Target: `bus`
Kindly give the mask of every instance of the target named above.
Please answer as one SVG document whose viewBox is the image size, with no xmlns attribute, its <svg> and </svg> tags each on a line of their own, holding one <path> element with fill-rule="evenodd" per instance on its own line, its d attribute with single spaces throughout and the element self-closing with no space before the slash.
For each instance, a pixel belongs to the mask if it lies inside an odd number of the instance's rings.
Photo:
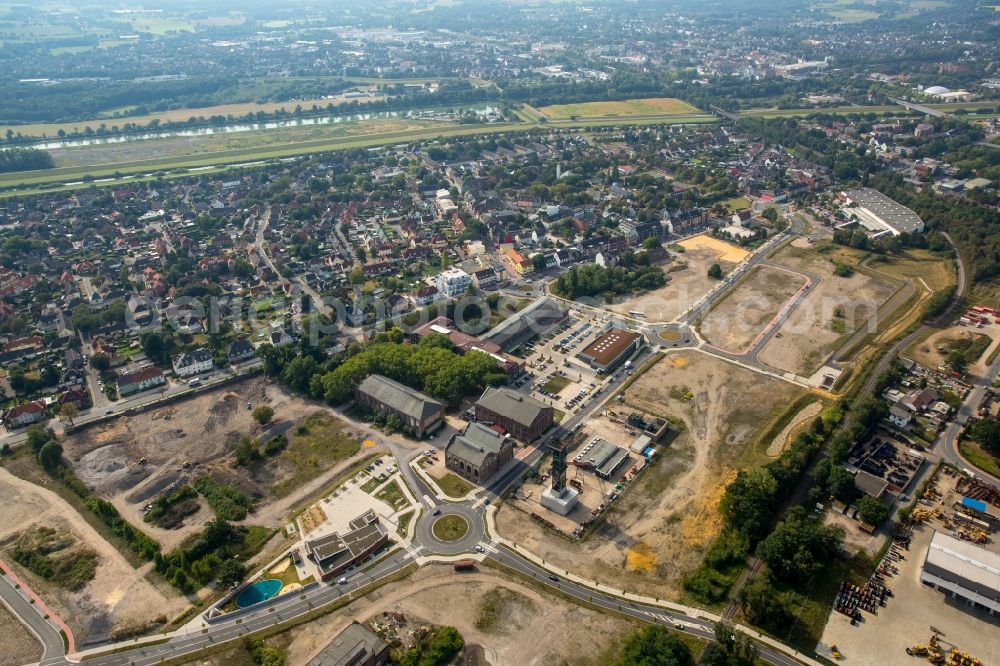
<svg viewBox="0 0 1000 666">
<path fill-rule="evenodd" d="M 629 311 L 629 315 L 639 318 L 644 318 L 644 313 L 640 311 Z"/>
</svg>

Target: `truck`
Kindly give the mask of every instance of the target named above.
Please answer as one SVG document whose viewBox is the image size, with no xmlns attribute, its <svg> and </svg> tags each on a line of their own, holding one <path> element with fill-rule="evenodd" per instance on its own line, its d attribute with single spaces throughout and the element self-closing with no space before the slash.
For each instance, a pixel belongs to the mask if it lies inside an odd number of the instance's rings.
<svg viewBox="0 0 1000 666">
<path fill-rule="evenodd" d="M 458 572 L 467 572 L 476 570 L 476 561 L 472 559 L 462 559 L 454 562 L 454 570 Z"/>
</svg>

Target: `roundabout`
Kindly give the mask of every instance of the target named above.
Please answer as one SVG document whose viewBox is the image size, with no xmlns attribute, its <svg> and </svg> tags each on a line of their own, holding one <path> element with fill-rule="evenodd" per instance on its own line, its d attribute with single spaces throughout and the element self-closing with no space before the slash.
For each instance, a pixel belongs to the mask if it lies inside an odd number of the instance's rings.
<svg viewBox="0 0 1000 666">
<path fill-rule="evenodd" d="M 482 515 L 472 507 L 471 503 L 458 503 L 442 502 L 432 511 L 424 511 L 417 520 L 415 535 L 415 541 L 425 547 L 427 554 L 453 555 L 472 552 L 485 536 L 485 523 Z"/>
</svg>

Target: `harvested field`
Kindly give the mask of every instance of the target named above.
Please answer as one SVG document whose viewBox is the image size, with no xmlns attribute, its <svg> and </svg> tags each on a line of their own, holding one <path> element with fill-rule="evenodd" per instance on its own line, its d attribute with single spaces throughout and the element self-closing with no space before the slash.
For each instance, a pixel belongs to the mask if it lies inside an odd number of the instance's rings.
<svg viewBox="0 0 1000 666">
<path fill-rule="evenodd" d="M 404 581 L 377 590 L 356 603 L 271 639 L 288 650 L 287 664 L 304 664 L 353 620 L 385 622 L 383 612 L 401 613 L 406 625 L 395 630 L 402 636 L 422 625 L 455 626 L 466 642 L 465 656 L 474 651 L 486 660 L 472 663 L 501 665 L 554 663 L 597 666 L 609 663 L 608 655 L 619 645 L 623 635 L 638 625 L 611 615 L 583 608 L 485 567 L 474 573 L 456 574 L 450 566 L 428 566 L 417 571 Z M 538 636 L 557 635 L 559 640 L 534 641 L 523 639 L 527 630 Z M 213 666 L 230 666 L 228 661 L 210 661 Z"/>
<path fill-rule="evenodd" d="M 42 646 L 28 628 L 24 625 L 8 610 L 6 606 L 0 603 L 0 666 L 16 666 L 37 662 L 42 656 Z"/>
<path fill-rule="evenodd" d="M 325 478 L 343 468 L 360 449 L 357 433 L 347 428 L 329 409 L 288 393 L 284 389 L 263 379 L 257 378 L 202 394 L 182 402 L 91 428 L 63 441 L 67 456 L 80 479 L 97 494 L 113 502 L 126 519 L 148 532 L 169 551 L 190 535 L 199 532 L 215 515 L 199 497 L 200 510 L 184 519 L 174 530 L 143 522 L 143 507 L 158 496 L 209 473 L 211 477 L 259 500 L 249 522 L 280 528 L 289 509 L 302 499 L 317 491 Z M 243 434 L 265 442 L 278 435 L 285 435 L 290 443 L 281 453 L 245 467 L 232 467 L 232 450 Z M 247 406 L 271 405 L 276 411 L 272 422 L 264 429 L 253 418 Z"/>
<path fill-rule="evenodd" d="M 746 278 L 720 301 L 712 309 L 700 322 L 699 331 L 710 344 L 730 352 L 741 353 L 761 334 L 787 303 L 806 283 L 806 277 L 765 265 L 753 268 Z"/>
<path fill-rule="evenodd" d="M 43 526 L 71 534 L 75 543 L 95 553 L 97 564 L 94 576 L 79 591 L 71 592 L 58 584 L 44 580 L 12 561 L 8 561 L 18 573 L 72 629 L 79 645 L 109 637 L 113 631 L 144 624 L 157 619 L 170 620 L 188 607 L 188 602 L 165 583 L 154 585 L 147 577 L 152 564 L 134 569 L 118 550 L 101 537 L 73 508 L 52 491 L 35 485 L 13 475 L 5 469 L 0 469 L 0 504 L 4 509 L 4 520 L 0 528 L 0 544 L 10 545 L 17 534 L 36 526 Z"/>
<path fill-rule="evenodd" d="M 621 315 L 633 311 L 642 312 L 647 322 L 667 322 L 675 320 L 719 284 L 718 280 L 707 277 L 708 268 L 714 263 L 719 263 L 724 272 L 729 272 L 746 256 L 746 252 L 729 244 L 707 237 L 696 237 L 679 243 L 687 249 L 684 253 L 670 252 L 671 260 L 662 266 L 668 279 L 665 286 L 604 307 Z"/>
<path fill-rule="evenodd" d="M 697 109 L 684 101 L 673 98 L 647 98 L 618 101 L 587 102 L 581 103 L 553 105 L 542 107 L 538 110 L 550 119 L 568 119 L 574 116 L 585 118 L 599 117 L 698 113 Z"/>
<path fill-rule="evenodd" d="M 758 357 L 761 361 L 777 369 L 803 376 L 810 376 L 821 366 L 827 357 L 845 343 L 854 331 L 876 324 L 878 311 L 900 287 L 899 283 L 891 279 L 872 276 L 861 270 L 855 270 L 848 278 L 834 275 L 835 265 L 831 257 L 813 250 L 804 239 L 798 239 L 774 256 L 771 263 L 805 271 L 819 276 L 821 280 L 799 304 L 780 330 L 765 346 Z M 834 259 L 855 268 L 862 254 L 849 251 L 838 254 Z"/>
<path fill-rule="evenodd" d="M 768 378 L 699 351 L 672 352 L 633 383 L 625 392 L 627 406 L 683 423 L 683 430 L 639 479 L 614 505 L 597 533 L 579 544 L 561 538 L 525 519 L 523 512 L 502 504 L 496 518 L 500 533 L 559 567 L 574 570 L 583 576 L 659 596 L 676 595 L 680 590 L 680 579 L 697 566 L 708 544 L 721 527 L 718 505 L 726 483 L 734 476 L 738 467 L 764 461 L 764 442 L 751 450 L 748 445 L 804 391 L 790 383 Z M 593 432 L 624 444 L 630 441 L 625 432 L 616 433 L 606 429 Z"/>
</svg>

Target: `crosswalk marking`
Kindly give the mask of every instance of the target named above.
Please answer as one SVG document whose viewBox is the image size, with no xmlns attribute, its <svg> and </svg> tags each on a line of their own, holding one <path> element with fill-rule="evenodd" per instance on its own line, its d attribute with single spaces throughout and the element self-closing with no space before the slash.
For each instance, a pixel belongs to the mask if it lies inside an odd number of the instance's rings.
<svg viewBox="0 0 1000 666">
<path fill-rule="evenodd" d="M 406 557 L 414 558 L 414 559 L 418 557 L 420 552 L 424 549 L 424 545 L 415 546 L 412 544 L 405 546 L 406 553 L 407 553 Z"/>
</svg>

